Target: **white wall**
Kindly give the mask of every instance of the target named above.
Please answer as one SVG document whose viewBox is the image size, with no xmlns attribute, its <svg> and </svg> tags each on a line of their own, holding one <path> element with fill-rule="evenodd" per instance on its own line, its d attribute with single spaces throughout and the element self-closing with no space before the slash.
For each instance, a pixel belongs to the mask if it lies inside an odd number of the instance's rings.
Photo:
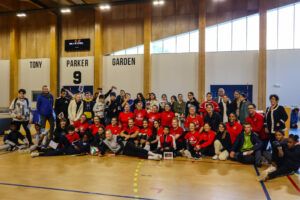
<svg viewBox="0 0 300 200">
<path fill-rule="evenodd" d="M 9 107 L 9 98 L 10 92 L 9 94 L 10 74 L 10 61 L 8 60 L 0 60 L 0 78 L 1 82 L 0 87 L 1 94 L 0 101 L 0 108 L 5 108 Z"/>
<path fill-rule="evenodd" d="M 181 54 L 152 54 L 152 90 L 157 96 L 160 100 L 161 94 L 166 93 L 169 99 L 171 95 L 176 95 L 182 93 L 186 98 L 188 91 L 193 91 L 197 97 L 198 93 L 197 79 L 198 69 L 198 58 L 197 53 L 185 53 Z"/>
<path fill-rule="evenodd" d="M 108 91 L 109 90 L 111 86 L 116 86 L 118 91 L 121 89 L 123 89 L 131 94 L 132 98 L 135 98 L 137 93 L 142 92 L 143 92 L 143 55 L 125 55 L 123 56 L 104 56 L 103 59 L 103 87 L 104 91 Z M 128 58 L 132 59 L 131 58 L 135 59 L 135 64 L 130 65 L 118 64 L 113 65 L 113 59 L 125 59 L 123 58 L 127 59 Z"/>
<path fill-rule="evenodd" d="M 272 50 L 268 51 L 267 56 L 267 97 L 271 94 L 275 94 L 279 95 L 280 99 L 280 104 L 284 105 L 293 106 L 300 106 L 300 49 L 294 50 Z M 269 105 L 268 98 L 267 99 L 267 105 Z"/>
<path fill-rule="evenodd" d="M 239 85 L 248 84 L 253 85 L 253 102 L 255 103 L 257 102 L 258 80 L 258 51 L 250 51 L 236 52 L 220 52 L 206 53 L 206 92 L 210 91 L 210 85 L 214 84 L 215 85 Z"/>
<path fill-rule="evenodd" d="M 43 85 L 48 85 L 50 88 L 50 59 L 48 58 L 33 59 L 35 58 L 31 59 L 20 59 L 19 62 L 19 88 L 23 88 L 26 89 L 27 93 L 26 95 L 30 101 L 32 99 L 31 94 L 32 91 L 41 91 Z M 30 67 L 30 63 L 31 61 L 38 62 L 42 62 L 42 63 L 41 67 L 36 68 L 32 68 Z"/>
</svg>

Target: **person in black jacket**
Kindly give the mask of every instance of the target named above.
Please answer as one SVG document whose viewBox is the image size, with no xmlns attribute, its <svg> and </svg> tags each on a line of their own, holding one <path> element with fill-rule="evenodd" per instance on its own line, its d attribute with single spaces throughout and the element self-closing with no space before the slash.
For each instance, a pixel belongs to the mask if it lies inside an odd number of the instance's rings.
<svg viewBox="0 0 300 200">
<path fill-rule="evenodd" d="M 62 88 L 60 93 L 60 97 L 58 97 L 55 101 L 54 109 L 56 116 L 56 122 L 57 126 L 59 124 L 61 119 L 67 119 L 68 117 L 68 108 L 70 101 L 70 100 L 67 96 L 67 92 L 66 90 Z"/>
<path fill-rule="evenodd" d="M 208 104 L 207 103 L 206 108 L 207 113 L 204 118 L 204 123 L 208 123 L 213 131 L 218 131 L 218 127 L 219 125 L 222 121 L 220 114 L 216 112 L 214 112 L 213 106 L 212 104 Z"/>
<path fill-rule="evenodd" d="M 271 105 L 271 106 L 267 108 L 265 117 L 267 128 L 266 132 L 267 131 L 269 133 L 270 137 L 270 142 L 272 143 L 275 139 L 275 132 L 279 130 L 283 130 L 286 128 L 285 124 L 286 120 L 287 122 L 288 116 L 283 106 L 278 105 L 279 99 L 278 95 L 272 94 L 269 98 Z"/>
<path fill-rule="evenodd" d="M 113 117 L 117 117 L 118 118 L 119 113 L 121 109 L 121 104 L 116 99 L 116 94 L 115 92 L 111 92 L 110 95 L 110 99 L 106 104 L 106 114 L 107 118 L 106 120 L 106 124 L 110 124 L 111 120 Z"/>
<path fill-rule="evenodd" d="M 222 118 L 222 122 L 224 123 L 228 122 L 228 118 L 229 114 L 233 112 L 231 102 L 230 104 L 229 99 L 227 95 L 225 95 L 224 94 L 223 99 L 219 104 L 220 114 Z"/>
<path fill-rule="evenodd" d="M 257 179 L 260 181 L 264 181 L 275 178 L 281 176 L 288 175 L 295 172 L 299 169 L 300 165 L 300 145 L 298 144 L 299 140 L 299 136 L 291 134 L 288 139 L 287 147 L 283 152 L 283 162 L 281 163 L 271 172 L 270 171 L 264 174 L 264 173 Z"/>
<path fill-rule="evenodd" d="M 212 157 L 213 160 L 217 160 L 217 159 L 221 160 L 225 160 L 228 158 L 230 150 L 231 150 L 232 146 L 231 139 L 229 134 L 226 129 L 226 125 L 224 123 L 220 123 L 219 126 L 214 144 L 215 152 L 215 156 Z"/>
<path fill-rule="evenodd" d="M 189 110 L 190 107 L 193 106 L 196 108 L 196 112 L 199 112 L 199 103 L 195 97 L 194 98 L 194 93 L 192 92 L 188 92 L 188 101 L 186 102 L 185 115 L 186 116 L 188 116 Z"/>
<path fill-rule="evenodd" d="M 60 121 L 55 130 L 54 133 L 53 141 L 57 143 L 59 142 L 62 136 L 66 135 L 68 131 L 67 130 L 67 120 L 65 118 L 61 118 L 63 119 L 60 119 Z"/>
<path fill-rule="evenodd" d="M 255 166 L 260 167 L 262 166 L 261 162 L 262 158 L 261 154 L 262 142 L 256 133 L 252 132 L 250 123 L 245 122 L 247 123 L 244 123 L 244 130 L 237 138 L 234 144 L 230 153 L 230 158 L 231 158 L 245 164 L 255 164 Z"/>
</svg>

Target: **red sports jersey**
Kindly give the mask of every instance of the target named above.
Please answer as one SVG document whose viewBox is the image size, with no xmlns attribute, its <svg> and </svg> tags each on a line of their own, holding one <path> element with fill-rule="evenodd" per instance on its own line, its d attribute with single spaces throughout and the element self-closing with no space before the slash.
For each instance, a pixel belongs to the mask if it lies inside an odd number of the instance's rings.
<svg viewBox="0 0 300 200">
<path fill-rule="evenodd" d="M 152 136 L 152 130 L 149 128 L 145 128 L 147 129 L 144 128 L 142 129 L 140 129 L 141 136 L 142 135 L 147 135 L 148 138 Z"/>
<path fill-rule="evenodd" d="M 142 127 L 143 123 L 143 120 L 147 118 L 147 114 L 148 114 L 146 110 L 144 109 L 140 110 L 136 109 L 134 111 L 134 117 L 135 125 L 139 127 Z"/>
<path fill-rule="evenodd" d="M 205 148 L 211 145 L 213 145 L 214 141 L 216 135 L 214 131 L 204 132 L 204 131 L 200 134 L 199 139 L 199 144 L 201 148 Z"/>
<path fill-rule="evenodd" d="M 161 114 L 161 126 L 166 127 L 164 126 L 168 126 L 170 127 L 172 123 L 172 119 L 176 116 L 175 115 L 173 112 L 169 111 L 163 111 Z"/>
<path fill-rule="evenodd" d="M 198 132 L 188 132 L 185 136 L 185 138 L 190 145 L 194 147 L 197 145 L 198 145 L 200 136 L 200 133 Z"/>
<path fill-rule="evenodd" d="M 198 132 L 202 126 L 203 127 L 204 124 L 203 117 L 199 115 L 197 115 L 194 117 L 193 117 L 189 115 L 186 119 L 184 123 L 185 128 L 189 129 L 190 122 L 191 123 L 195 123 L 196 129 Z"/>
<path fill-rule="evenodd" d="M 179 127 L 175 128 L 171 127 L 170 130 L 170 134 L 174 136 L 175 138 L 176 135 L 180 135 L 181 136 L 182 135 L 184 131 L 182 127 Z M 178 141 L 183 141 L 183 138 L 178 138 Z"/>
<path fill-rule="evenodd" d="M 118 125 L 114 126 L 110 124 L 111 125 L 106 126 L 106 130 L 109 130 L 113 133 L 111 134 L 118 135 L 119 135 L 121 131 L 121 129 Z"/>
<path fill-rule="evenodd" d="M 123 129 L 127 134 L 131 135 L 135 133 L 135 132 L 140 130 L 139 129 L 137 126 L 133 126 L 131 127 L 127 127 L 124 129 Z"/>
<path fill-rule="evenodd" d="M 90 125 L 89 129 L 90 129 L 92 134 L 95 136 L 98 132 L 99 128 L 102 127 L 104 128 L 105 127 L 101 124 L 97 126 L 95 124 L 91 124 L 93 125 Z"/>
<path fill-rule="evenodd" d="M 220 111 L 218 103 L 214 102 L 216 101 L 210 100 L 212 101 L 205 101 L 202 103 L 201 104 L 199 110 L 200 113 L 205 113 L 206 115 L 206 105 L 208 104 L 212 104 L 213 108 L 215 112 L 220 112 Z"/>
<path fill-rule="evenodd" d="M 75 128 L 77 128 L 79 132 L 84 132 L 88 129 L 90 125 L 87 123 L 89 122 L 81 123 L 80 119 L 79 121 L 74 122 L 74 124 L 73 124 Z"/>
<path fill-rule="evenodd" d="M 128 127 L 128 122 L 130 118 L 133 119 L 134 119 L 134 114 L 132 112 L 124 113 L 126 112 L 121 112 L 119 115 L 119 121 L 121 124 L 122 128 L 124 128 Z"/>
<path fill-rule="evenodd" d="M 243 128 L 241 124 L 238 122 L 233 122 L 235 123 L 231 126 L 229 122 L 227 122 L 226 125 L 227 130 L 230 135 L 231 141 L 233 145 L 236 140 L 237 136 L 241 133 Z"/>
<path fill-rule="evenodd" d="M 80 139 L 79 135 L 75 132 L 72 134 L 66 134 L 65 136 L 70 143 L 72 143 Z"/>
<path fill-rule="evenodd" d="M 148 120 L 150 129 L 152 127 L 153 127 L 154 120 L 155 121 L 160 121 L 161 117 L 160 113 L 155 113 L 152 112 L 148 113 Z"/>
<path fill-rule="evenodd" d="M 261 140 L 264 140 L 268 139 L 268 134 L 266 134 L 264 126 L 264 119 L 263 115 L 259 114 L 260 113 L 255 113 L 254 116 L 249 116 L 246 118 L 246 122 L 250 123 L 252 127 L 252 131 L 258 134 Z"/>
<path fill-rule="evenodd" d="M 162 134 L 164 135 L 159 136 L 158 144 L 158 148 L 164 148 L 168 147 L 171 148 L 176 149 L 176 145 L 174 136 L 170 135 L 171 134 L 166 135 Z"/>
</svg>

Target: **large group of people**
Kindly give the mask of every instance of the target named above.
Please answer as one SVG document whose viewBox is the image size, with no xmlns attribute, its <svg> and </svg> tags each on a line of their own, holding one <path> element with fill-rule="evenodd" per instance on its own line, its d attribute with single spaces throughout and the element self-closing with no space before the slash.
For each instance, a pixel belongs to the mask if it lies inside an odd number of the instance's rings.
<svg viewBox="0 0 300 200">
<path fill-rule="evenodd" d="M 60 96 L 56 99 L 51 95 L 47 86 L 43 86 L 41 95 L 37 98 L 36 110 L 39 115 L 39 122 L 34 124 L 35 132 L 34 139 L 28 126 L 31 122 L 31 107 L 30 102 L 26 97 L 26 90 L 22 89 L 18 90 L 18 97 L 11 102 L 10 109 L 12 120 L 9 133 L 4 136 L 4 144 L 0 146 L 1 150 L 11 150 L 28 148 L 32 157 L 43 156 L 74 155 L 83 155 L 88 154 L 102 156 L 109 152 L 116 155 L 120 154 L 148 159 L 160 160 L 166 155 L 181 156 L 193 159 L 199 159 L 204 156 L 210 157 L 215 160 L 223 161 L 228 159 L 247 164 L 253 164 L 259 168 L 264 164 L 269 166 L 258 179 L 263 181 L 276 177 L 292 173 L 300 168 L 300 147 L 297 135 L 291 135 L 287 138 L 284 137 L 285 123 L 289 118 L 283 106 L 279 105 L 279 97 L 275 94 L 269 96 L 270 104 L 264 115 L 256 111 L 256 105 L 248 101 L 246 95 L 238 91 L 234 91 L 234 99 L 230 99 L 223 88 L 219 88 L 217 97 L 213 98 L 212 93 L 207 93 L 205 101 L 199 102 L 195 97 L 193 92 L 189 92 L 185 102 L 183 94 L 171 96 L 170 101 L 165 93 L 159 101 L 154 93 L 149 93 L 146 98 L 139 92 L 133 100 L 130 94 L 121 89 L 117 96 L 115 86 L 105 93 L 100 87 L 94 95 L 89 92 L 74 94 L 65 89 L 61 89 Z M 21 125 L 27 134 L 25 138 L 20 132 Z M 45 128 L 47 120 L 50 128 Z"/>
</svg>

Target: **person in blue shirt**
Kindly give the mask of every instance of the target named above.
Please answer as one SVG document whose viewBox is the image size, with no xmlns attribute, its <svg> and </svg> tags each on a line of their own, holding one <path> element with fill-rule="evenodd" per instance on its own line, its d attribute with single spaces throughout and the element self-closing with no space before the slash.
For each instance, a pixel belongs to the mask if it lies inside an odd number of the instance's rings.
<svg viewBox="0 0 300 200">
<path fill-rule="evenodd" d="M 54 125 L 55 121 L 53 114 L 54 112 L 53 107 L 54 99 L 52 95 L 53 94 L 50 94 L 48 86 L 44 85 L 42 88 L 42 93 L 38 96 L 37 101 L 37 106 L 36 106 L 38 114 L 40 115 L 40 120 L 41 128 L 45 128 L 46 122 L 47 121 L 49 122 L 50 126 L 49 135 L 50 133 L 50 139 L 54 138 L 53 137 L 53 133 L 55 124 Z"/>
<path fill-rule="evenodd" d="M 298 124 L 299 118 L 299 108 L 294 108 L 291 113 L 291 123 L 290 128 L 293 129 L 297 129 L 298 127 L 297 122 Z"/>
</svg>

